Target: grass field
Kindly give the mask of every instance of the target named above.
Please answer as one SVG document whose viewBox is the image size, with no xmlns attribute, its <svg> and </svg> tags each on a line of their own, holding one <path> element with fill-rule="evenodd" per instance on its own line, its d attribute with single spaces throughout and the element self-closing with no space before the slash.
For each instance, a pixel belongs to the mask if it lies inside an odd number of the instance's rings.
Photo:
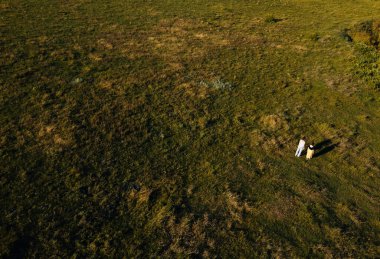
<svg viewBox="0 0 380 259">
<path fill-rule="evenodd" d="M 343 32 L 364 22 L 380 18 L 380 0 L 323 0 L 212 0 L 208 1 L 144 0 L 70 0 L 62 1 L 40 0 L 0 0 L 0 257 L 70 257 L 74 258 L 93 257 L 129 258 L 134 257 L 294 257 L 359 258 L 380 257 L 380 53 L 375 48 L 348 41 Z M 299 140 L 304 134 L 308 143 L 318 144 L 317 156 L 309 161 L 293 157 Z"/>
</svg>

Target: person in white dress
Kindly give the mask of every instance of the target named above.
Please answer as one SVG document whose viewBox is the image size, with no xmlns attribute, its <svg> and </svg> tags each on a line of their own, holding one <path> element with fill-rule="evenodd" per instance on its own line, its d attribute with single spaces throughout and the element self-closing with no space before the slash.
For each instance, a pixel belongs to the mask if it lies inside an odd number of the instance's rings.
<svg viewBox="0 0 380 259">
<path fill-rule="evenodd" d="M 296 157 L 300 157 L 305 147 L 305 141 L 304 139 L 306 138 L 301 138 L 299 142 L 297 150 L 295 154 Z"/>
</svg>

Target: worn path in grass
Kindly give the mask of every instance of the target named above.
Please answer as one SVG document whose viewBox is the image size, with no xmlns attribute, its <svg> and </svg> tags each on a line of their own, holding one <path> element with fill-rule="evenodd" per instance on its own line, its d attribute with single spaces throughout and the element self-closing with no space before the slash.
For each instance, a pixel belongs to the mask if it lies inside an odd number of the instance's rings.
<svg viewBox="0 0 380 259">
<path fill-rule="evenodd" d="M 354 76 L 353 67 L 358 56 L 353 45 L 340 36 L 344 29 L 373 18 L 380 13 L 379 1 L 298 1 L 148 1 L 67 1 L 3 0 L 0 4 L 0 186 L 0 254 L 4 256 L 108 256 L 112 257 L 173 256 L 278 256 L 375 257 L 379 255 L 380 210 L 379 173 L 380 144 L 379 93 Z M 319 150 L 320 155 L 308 162 L 293 157 L 300 135 L 306 135 L 308 144 L 332 141 Z"/>
</svg>

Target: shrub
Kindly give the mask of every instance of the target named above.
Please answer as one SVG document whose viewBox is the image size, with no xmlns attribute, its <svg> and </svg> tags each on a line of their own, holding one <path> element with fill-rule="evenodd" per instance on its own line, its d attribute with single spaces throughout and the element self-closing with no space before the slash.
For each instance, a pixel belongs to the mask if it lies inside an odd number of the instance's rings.
<svg viewBox="0 0 380 259">
<path fill-rule="evenodd" d="M 380 89 L 380 53 L 372 46 L 370 46 L 360 43 L 355 46 L 358 58 L 356 64 L 355 62 L 354 71 L 355 75 L 363 79 L 372 85 L 377 89 Z"/>
<path fill-rule="evenodd" d="M 366 21 L 355 25 L 352 29 L 345 31 L 352 40 L 353 41 L 357 43 L 363 43 L 370 46 L 377 48 L 379 47 L 380 37 L 380 20 L 369 20 L 371 21 Z"/>
</svg>

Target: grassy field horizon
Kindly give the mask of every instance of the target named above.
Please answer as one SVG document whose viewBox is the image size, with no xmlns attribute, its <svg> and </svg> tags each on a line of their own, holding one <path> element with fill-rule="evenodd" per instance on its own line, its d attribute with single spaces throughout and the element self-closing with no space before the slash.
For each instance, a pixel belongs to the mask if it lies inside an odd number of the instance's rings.
<svg viewBox="0 0 380 259">
<path fill-rule="evenodd" d="M 380 50 L 380 0 L 337 1 L 283 0 L 260 1 L 232 0 L 191 1 L 83 0 L 52 1 L 44 0 L 0 0 L 0 256 L 7 258 L 42 257 L 126 257 L 272 257 L 375 258 L 380 256 Z M 316 156 L 309 161 L 294 156 L 299 140 L 304 135 L 307 143 L 317 145 Z"/>
</svg>

